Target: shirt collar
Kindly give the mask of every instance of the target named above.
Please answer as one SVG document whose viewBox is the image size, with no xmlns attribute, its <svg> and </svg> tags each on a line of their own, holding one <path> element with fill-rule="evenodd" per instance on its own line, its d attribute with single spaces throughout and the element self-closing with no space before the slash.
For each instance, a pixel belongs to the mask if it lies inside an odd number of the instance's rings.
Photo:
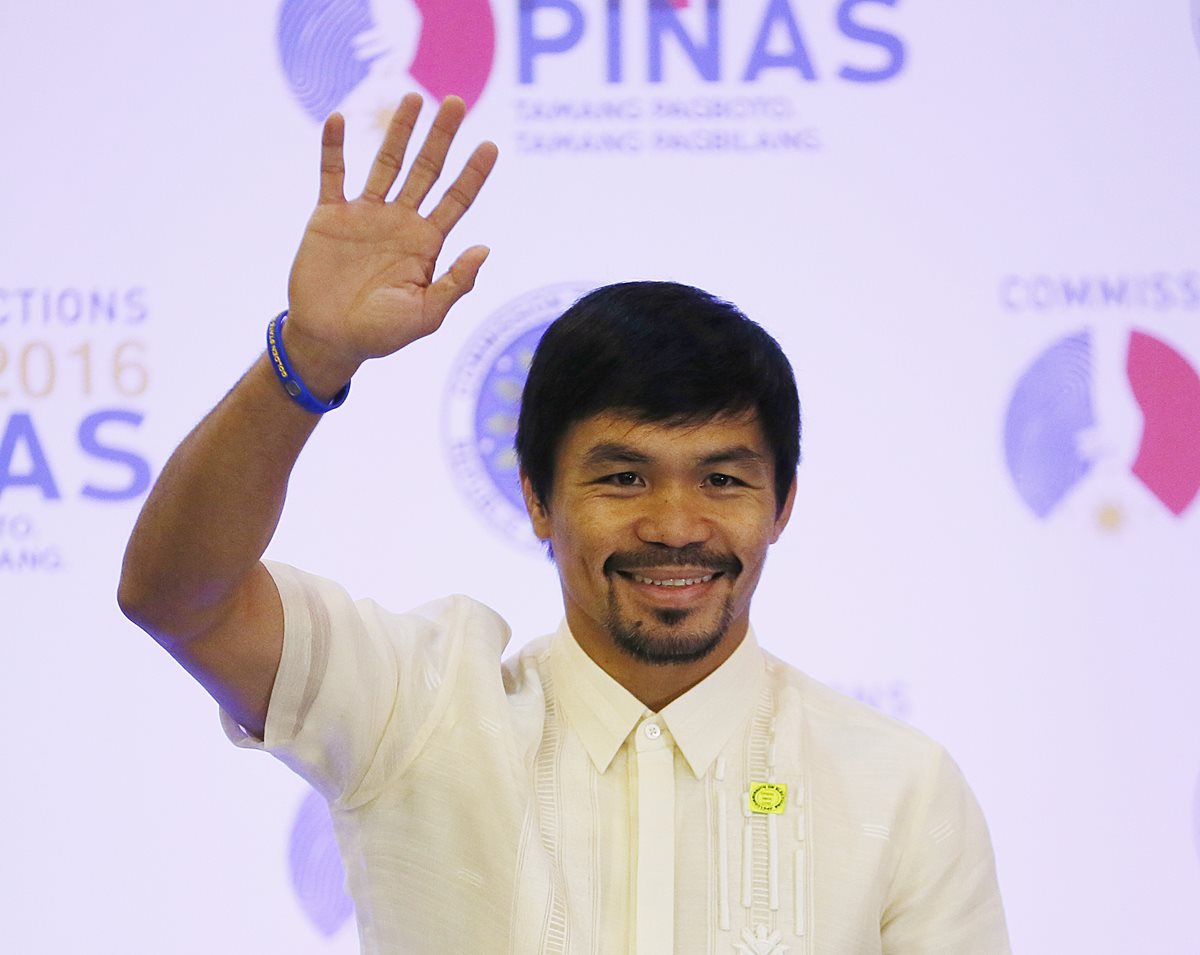
<svg viewBox="0 0 1200 955">
<path fill-rule="evenodd" d="M 702 778 L 730 737 L 746 723 L 758 698 L 766 670 L 763 657 L 752 627 L 738 648 L 716 671 L 665 707 L 659 715 L 696 778 Z M 641 702 L 603 670 L 580 647 L 564 622 L 551 641 L 550 664 L 556 700 L 570 726 L 579 736 L 597 771 L 606 772 L 619 748 L 642 719 L 651 713 Z"/>
</svg>

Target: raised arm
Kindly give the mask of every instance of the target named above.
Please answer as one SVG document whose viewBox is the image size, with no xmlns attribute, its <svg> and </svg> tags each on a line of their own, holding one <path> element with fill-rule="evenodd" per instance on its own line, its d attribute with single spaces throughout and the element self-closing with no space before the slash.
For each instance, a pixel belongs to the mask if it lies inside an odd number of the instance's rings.
<svg viewBox="0 0 1200 955">
<path fill-rule="evenodd" d="M 288 398 L 265 354 L 172 454 L 139 516 L 125 554 L 118 598 L 124 612 L 158 641 L 247 729 L 261 737 L 283 640 L 282 608 L 274 585 L 260 559 L 279 521 L 290 471 L 319 418 Z M 482 143 L 427 216 L 418 209 L 436 182 L 465 111 L 461 99 L 447 98 L 395 198 L 387 199 L 399 174 L 421 105 L 420 96 L 409 95 L 396 111 L 358 199 L 344 197 L 343 119 L 334 113 L 323 129 L 319 201 L 307 227 L 292 268 L 282 342 L 296 372 L 316 396 L 329 400 L 367 359 L 389 355 L 438 328 L 452 305 L 472 287 L 488 249 L 470 247 L 435 281 L 436 261 L 447 235 L 474 200 L 495 163 L 496 146 Z"/>
</svg>

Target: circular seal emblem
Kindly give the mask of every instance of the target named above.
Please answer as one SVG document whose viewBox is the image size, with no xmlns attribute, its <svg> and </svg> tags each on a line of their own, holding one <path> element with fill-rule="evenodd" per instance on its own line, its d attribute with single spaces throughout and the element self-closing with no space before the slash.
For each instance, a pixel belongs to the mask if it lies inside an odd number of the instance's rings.
<svg viewBox="0 0 1200 955">
<path fill-rule="evenodd" d="M 453 367 L 444 406 L 444 429 L 451 472 L 458 487 L 486 522 L 507 539 L 522 546 L 540 547 L 530 528 L 521 490 L 514 444 L 521 395 L 535 348 L 548 326 L 593 285 L 579 282 L 566 282 L 535 289 L 501 307 L 486 320 L 467 343 Z"/>
<path fill-rule="evenodd" d="M 786 798 L 786 785 L 775 783 L 752 783 L 749 795 L 750 807 L 752 812 L 773 814 L 782 813 Z"/>
</svg>

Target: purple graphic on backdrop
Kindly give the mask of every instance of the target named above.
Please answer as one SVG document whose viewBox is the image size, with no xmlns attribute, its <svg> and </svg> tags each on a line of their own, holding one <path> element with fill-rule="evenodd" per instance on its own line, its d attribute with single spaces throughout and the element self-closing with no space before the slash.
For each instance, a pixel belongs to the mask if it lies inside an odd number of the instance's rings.
<svg viewBox="0 0 1200 955">
<path fill-rule="evenodd" d="M 452 93 L 462 96 L 469 109 L 477 102 L 491 72 L 495 46 L 494 22 L 489 0 L 284 0 L 280 9 L 277 36 L 282 67 L 292 93 L 312 119 L 319 121 L 344 103 L 375 72 L 380 72 L 381 87 L 377 101 L 368 101 L 368 109 L 393 107 L 404 89 L 418 86 L 439 101 Z"/>
<path fill-rule="evenodd" d="M 746 4 L 717 0 L 521 0 L 516 4 L 515 39 L 517 90 L 514 147 L 518 154 L 557 159 L 575 155 L 629 157 L 652 153 L 676 153 L 691 158 L 708 155 L 820 155 L 827 145 L 810 112 L 827 84 L 883 85 L 902 76 L 909 59 L 903 28 L 905 13 L 901 0 L 830 0 L 826 29 L 810 29 L 817 15 L 799 0 L 762 0 Z"/>
<path fill-rule="evenodd" d="M 1191 16 L 1193 31 L 1198 48 L 1200 48 L 1200 0 L 1191 0 Z"/>
<path fill-rule="evenodd" d="M 1062 340 L 1043 353 L 1018 381 L 1008 410 L 1004 439 L 1007 465 L 1019 493 L 1038 517 L 1045 518 L 1090 469 L 1090 463 L 1079 454 L 1077 437 L 1095 423 L 1091 400 L 1091 343 L 1089 334 L 1084 332 Z"/>
<path fill-rule="evenodd" d="M 540 63 L 562 57 L 577 57 L 579 75 L 593 74 L 610 85 L 634 78 L 656 84 L 675 82 L 684 74 L 712 84 L 727 80 L 750 84 L 775 74 L 794 75 L 810 83 L 822 78 L 814 65 L 813 38 L 805 34 L 795 0 L 769 0 L 763 5 L 735 5 L 712 0 L 650 0 L 633 12 L 617 1 L 588 5 L 579 0 L 520 0 L 518 15 L 518 80 L 524 86 L 541 82 Z M 901 74 L 907 58 L 905 43 L 896 33 L 859 21 L 860 7 L 896 6 L 899 0 L 841 0 L 834 20 L 837 32 L 854 52 L 834 72 L 841 80 L 859 83 L 879 83 Z M 753 42 L 747 48 L 732 49 L 727 23 L 751 18 Z M 646 55 L 636 66 L 627 33 L 641 31 Z M 603 37 L 603 57 L 595 57 L 587 41 L 593 33 Z M 664 62 L 668 48 L 685 71 L 669 74 Z M 640 66 L 645 72 L 629 76 Z"/>
<path fill-rule="evenodd" d="M 514 442 L 521 395 L 535 348 L 549 324 L 593 286 L 578 282 L 552 285 L 529 292 L 496 311 L 479 328 L 462 351 L 451 374 L 445 405 L 444 429 L 451 471 L 458 487 L 481 515 L 508 540 L 530 546 L 540 546 L 530 529 L 520 488 Z"/>
<path fill-rule="evenodd" d="M 44 284 L 12 278 L 0 287 L 0 592 L 7 593 L 5 575 L 52 574 L 71 570 L 71 540 L 79 536 L 74 504 L 122 507 L 143 497 L 152 483 L 152 457 L 142 450 L 147 406 L 153 404 L 154 348 L 149 291 L 144 285 L 101 282 Z"/>
<path fill-rule="evenodd" d="M 345 875 L 336 843 L 332 820 L 326 801 L 314 791 L 308 794 L 298 812 L 292 831 L 289 849 L 289 860 L 292 885 L 302 909 L 311 923 L 325 936 L 333 936 L 349 920 L 353 912 L 353 903 L 344 890 Z"/>
<path fill-rule="evenodd" d="M 307 113 L 315 120 L 322 122 L 369 73 L 369 63 L 359 58 L 354 45 L 355 38 L 372 26 L 367 0 L 285 0 L 280 11 L 278 30 L 279 48 L 283 69 L 291 90 Z"/>
</svg>

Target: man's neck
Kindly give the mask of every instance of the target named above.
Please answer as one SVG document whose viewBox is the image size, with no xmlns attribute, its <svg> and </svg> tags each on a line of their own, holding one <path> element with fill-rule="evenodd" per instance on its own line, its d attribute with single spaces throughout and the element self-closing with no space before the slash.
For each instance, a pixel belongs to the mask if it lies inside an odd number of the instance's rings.
<svg viewBox="0 0 1200 955">
<path fill-rule="evenodd" d="M 637 659 L 621 649 L 609 640 L 590 640 L 584 635 L 576 635 L 576 640 L 587 655 L 604 671 L 653 712 L 658 712 L 699 683 L 716 670 L 732 655 L 745 638 L 748 627 L 742 626 L 739 633 L 732 629 L 726 633 L 712 651 L 700 659 L 683 663 L 653 663 Z"/>
</svg>

